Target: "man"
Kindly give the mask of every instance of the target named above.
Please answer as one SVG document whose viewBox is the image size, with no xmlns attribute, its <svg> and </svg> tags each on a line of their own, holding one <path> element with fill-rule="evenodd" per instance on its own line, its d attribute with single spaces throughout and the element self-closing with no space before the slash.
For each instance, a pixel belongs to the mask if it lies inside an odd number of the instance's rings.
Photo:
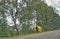
<svg viewBox="0 0 60 39">
<path fill-rule="evenodd" d="M 34 29 L 36 32 L 42 32 L 42 27 L 40 26 L 35 26 Z"/>
</svg>

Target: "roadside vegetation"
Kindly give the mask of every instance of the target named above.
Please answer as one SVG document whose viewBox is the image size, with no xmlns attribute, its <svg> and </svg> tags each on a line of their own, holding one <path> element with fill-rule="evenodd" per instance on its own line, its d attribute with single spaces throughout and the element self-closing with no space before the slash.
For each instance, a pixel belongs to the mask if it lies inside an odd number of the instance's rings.
<svg viewBox="0 0 60 39">
<path fill-rule="evenodd" d="M 39 32 L 37 32 L 33 29 L 35 25 L 36 26 L 37 25 L 41 27 L 42 28 L 42 32 L 51 31 L 55 30 L 59 30 L 60 28 L 60 16 L 54 12 L 53 7 L 50 6 L 50 7 L 45 3 L 43 2 L 45 1 L 37 0 L 33 0 L 29 1 L 31 0 L 26 1 L 28 0 L 23 0 L 20 2 L 19 2 L 16 0 L 11 0 L 13 1 L 9 0 L 1 0 L 0 3 L 0 38 L 3 37 L 8 37 L 21 36 L 29 34 L 37 33 Z M 13 23 L 10 23 L 10 26 L 8 20 L 11 22 Z M 19 23 L 15 23 L 17 22 L 17 19 Z M 26 4 L 26 5 L 25 6 L 25 4 Z M 18 7 L 17 8 L 17 6 L 18 6 Z M 16 10 L 16 11 L 15 12 L 15 10 Z M 10 21 L 11 20 L 13 21 Z M 33 21 L 34 21 L 34 22 L 33 23 Z"/>
</svg>

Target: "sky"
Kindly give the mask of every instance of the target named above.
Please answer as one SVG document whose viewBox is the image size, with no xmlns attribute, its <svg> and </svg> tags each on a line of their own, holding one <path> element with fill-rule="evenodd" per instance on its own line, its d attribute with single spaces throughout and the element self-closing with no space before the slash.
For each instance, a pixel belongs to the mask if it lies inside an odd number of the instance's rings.
<svg viewBox="0 0 60 39">
<path fill-rule="evenodd" d="M 45 2 L 45 4 L 46 2 L 48 6 L 52 6 L 53 7 L 57 10 L 57 13 L 60 17 L 60 0 L 44 0 Z"/>
</svg>

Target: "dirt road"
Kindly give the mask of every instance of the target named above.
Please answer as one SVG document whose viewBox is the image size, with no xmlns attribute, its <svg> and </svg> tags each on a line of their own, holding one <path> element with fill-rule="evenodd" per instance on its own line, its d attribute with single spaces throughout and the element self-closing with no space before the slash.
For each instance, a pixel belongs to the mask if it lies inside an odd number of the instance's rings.
<svg viewBox="0 0 60 39">
<path fill-rule="evenodd" d="M 20 39 L 60 39 L 60 30 L 56 30 L 58 31 L 53 31 L 41 33 L 32 35 L 26 36 L 22 38 L 17 38 Z"/>
</svg>

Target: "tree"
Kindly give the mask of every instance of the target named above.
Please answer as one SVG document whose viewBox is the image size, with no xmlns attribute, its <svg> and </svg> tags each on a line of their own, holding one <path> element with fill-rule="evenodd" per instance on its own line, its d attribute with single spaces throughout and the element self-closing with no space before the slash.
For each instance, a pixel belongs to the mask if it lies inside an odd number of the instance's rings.
<svg viewBox="0 0 60 39">
<path fill-rule="evenodd" d="M 6 18 L 4 5 L 4 0 L 0 2 L 0 37 L 3 37 L 11 35 L 10 34 L 7 26 L 7 22 L 5 18 Z"/>
<path fill-rule="evenodd" d="M 22 13 L 24 9 L 25 6 L 23 6 L 25 2 L 25 0 L 20 1 L 23 3 L 18 2 L 18 0 L 14 0 L 10 1 L 11 0 L 7 1 L 9 0 L 5 0 L 5 8 L 7 11 L 5 12 L 11 16 L 14 23 L 15 27 L 16 30 L 18 35 L 19 35 L 19 32 L 18 27 L 16 23 L 16 22 L 18 18 L 21 24 L 21 21 L 24 21 L 22 20 L 21 19 L 21 14 L 23 19 L 23 15 L 24 17 L 25 15 L 26 19 L 30 19 L 29 18 L 31 16 L 27 14 L 29 13 L 23 13 L 22 15 Z M 28 15 L 29 16 L 29 17 L 26 16 Z M 8 13 L 8 11 L 9 11 L 9 12 Z"/>
<path fill-rule="evenodd" d="M 58 15 L 54 12 L 53 8 L 48 6 L 46 3 L 42 2 L 40 1 L 42 0 L 32 0 L 32 4 L 33 10 L 37 11 L 36 12 L 37 18 L 37 25 L 41 25 L 43 29 L 44 30 L 49 31 L 47 30 L 52 30 L 56 29 L 57 26 L 55 26 L 59 24 L 58 19 L 55 18 L 59 18 L 60 19 Z M 55 20 L 55 21 L 54 22 L 54 20 Z M 56 24 L 56 22 L 57 22 L 57 23 Z"/>
<path fill-rule="evenodd" d="M 43 28 L 43 30 L 53 30 L 58 28 L 60 24 L 59 24 L 60 22 L 59 22 L 60 20 L 59 20 L 60 19 L 58 15 L 54 12 L 52 7 L 50 7 L 45 3 L 40 0 L 21 0 L 21 1 L 18 1 L 18 0 L 4 0 L 3 1 L 1 0 L 0 4 L 1 6 L 0 6 L 1 9 L 0 9 L 0 12 L 5 20 L 5 14 L 7 14 L 7 17 L 10 16 L 14 24 L 13 28 L 14 27 L 14 29 L 16 29 L 17 34 L 19 35 L 20 32 L 20 29 L 19 29 L 22 24 L 22 27 L 23 27 L 23 24 L 25 24 L 27 22 L 27 28 L 30 28 L 30 21 L 36 18 L 37 19 L 37 22 L 36 23 L 37 25 L 40 25 Z M 17 22 L 17 20 L 19 21 L 19 24 L 16 23 Z M 33 12 L 35 13 L 33 14 Z M 19 25 L 18 27 L 17 25 Z M 59 19 L 56 18 L 59 18 Z M 33 15 L 35 15 L 33 16 Z M 0 16 L 1 16 L 1 15 Z M 25 26 L 24 26 L 25 27 Z M 57 27 L 58 26 L 58 27 Z M 56 27 L 57 27 L 57 28 Z"/>
</svg>

